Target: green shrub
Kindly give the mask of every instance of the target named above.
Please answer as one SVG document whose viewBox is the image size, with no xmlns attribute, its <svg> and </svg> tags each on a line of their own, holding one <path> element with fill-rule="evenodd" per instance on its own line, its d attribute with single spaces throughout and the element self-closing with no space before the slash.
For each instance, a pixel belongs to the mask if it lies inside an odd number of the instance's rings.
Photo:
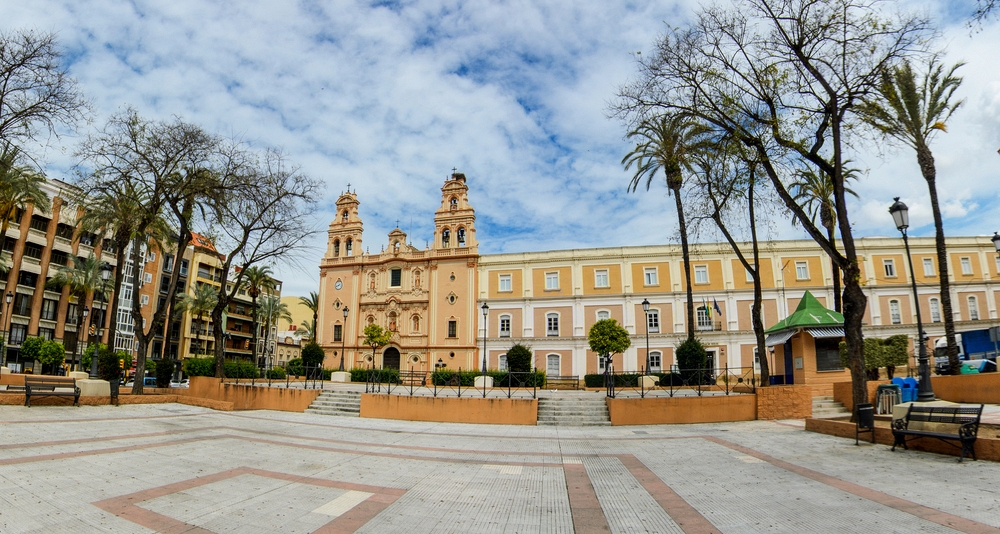
<svg viewBox="0 0 1000 534">
<path fill-rule="evenodd" d="M 259 370 L 253 362 L 243 361 L 226 361 L 224 364 L 224 373 L 226 378 L 254 379 L 259 377 Z"/>
<path fill-rule="evenodd" d="M 286 374 L 285 370 L 281 367 L 274 367 L 266 372 L 266 378 L 274 380 L 281 380 L 286 378 Z"/>
<path fill-rule="evenodd" d="M 174 370 L 174 361 L 166 359 L 155 360 L 155 371 L 156 383 L 158 388 L 169 388 Z"/>
<path fill-rule="evenodd" d="M 321 347 L 315 342 L 310 342 L 304 346 L 301 352 L 302 365 L 306 367 L 312 367 L 321 366 L 325 358 L 325 353 Z"/>
<path fill-rule="evenodd" d="M 106 347 L 106 345 L 99 343 L 90 343 L 84 351 L 81 357 L 81 370 L 89 371 L 91 365 L 94 352 L 100 348 Z"/>
<path fill-rule="evenodd" d="M 189 377 L 196 376 L 200 376 L 215 377 L 215 358 L 208 358 L 187 358 L 183 360 L 183 367 L 184 371 Z"/>
<path fill-rule="evenodd" d="M 533 355 L 531 348 L 519 343 L 512 346 L 507 352 L 506 356 L 508 369 L 512 372 L 531 372 Z"/>
<path fill-rule="evenodd" d="M 592 388 L 605 387 L 605 374 L 585 374 L 584 379 L 585 387 Z"/>
<path fill-rule="evenodd" d="M 286 370 L 288 374 L 296 377 L 305 375 L 304 374 L 303 359 L 297 358 L 289 361 L 286 367 Z"/>
<path fill-rule="evenodd" d="M 705 381 L 709 372 L 704 370 L 707 366 L 707 354 L 701 342 L 696 338 L 688 338 L 677 347 L 675 352 L 681 377 L 683 381 L 689 384 L 694 384 Z"/>
<path fill-rule="evenodd" d="M 546 380 L 544 372 L 539 371 L 526 373 L 520 373 L 494 370 L 487 372 L 487 376 L 493 377 L 493 387 L 544 387 Z M 443 369 L 431 373 L 431 384 L 439 386 L 449 386 L 474 387 L 476 378 L 482 375 L 482 372 L 472 370 L 466 371 Z"/>
<path fill-rule="evenodd" d="M 65 359 L 65 349 L 62 343 L 52 340 L 48 340 L 43 343 L 40 350 L 37 358 L 40 363 L 53 366 L 61 365 Z"/>
<path fill-rule="evenodd" d="M 21 344 L 20 354 L 23 359 L 27 361 L 31 361 L 38 360 L 40 357 L 42 349 L 46 341 L 44 338 L 38 337 L 28 337 Z"/>
<path fill-rule="evenodd" d="M 102 345 L 99 351 L 98 360 L 98 375 L 101 379 L 111 381 L 120 379 L 122 369 L 119 356 L 125 353 L 120 352 L 117 353 L 113 351 L 106 345 Z"/>
</svg>

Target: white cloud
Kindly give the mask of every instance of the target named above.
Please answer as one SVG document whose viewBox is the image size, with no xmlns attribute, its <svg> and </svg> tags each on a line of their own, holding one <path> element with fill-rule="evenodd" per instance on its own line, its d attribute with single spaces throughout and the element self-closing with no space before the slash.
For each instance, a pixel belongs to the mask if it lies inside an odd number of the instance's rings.
<svg viewBox="0 0 1000 534">
<path fill-rule="evenodd" d="M 483 253 L 660 243 L 675 241 L 674 206 L 661 183 L 631 195 L 624 190 L 630 177 L 619 163 L 627 148 L 620 125 L 604 116 L 616 87 L 634 74 L 633 53 L 650 49 L 664 22 L 680 25 L 695 2 L 627 2 L 439 0 L 388 2 L 374 6 L 363 1 L 204 1 L 34 0 L 0 5 L 0 18 L 7 28 L 33 27 L 57 32 L 71 59 L 71 71 L 97 108 L 97 124 L 126 103 L 155 119 L 177 115 L 217 132 L 284 148 L 305 172 L 328 183 L 317 226 L 324 229 L 333 215 L 328 208 L 349 181 L 358 192 L 366 227 L 365 246 L 377 252 L 397 219 L 418 247 L 430 236 L 441 184 L 453 166 L 468 174 Z M 949 231 L 976 227 L 983 211 L 997 209 L 1000 135 L 999 57 L 993 53 L 1000 34 L 1000 23 L 973 35 L 957 24 L 945 30 L 949 61 L 968 60 L 962 92 L 968 103 L 933 147 L 938 161 L 939 189 Z M 872 172 L 855 187 L 861 197 L 852 220 L 861 235 L 894 234 L 886 209 L 895 195 L 906 194 L 914 221 L 929 225 L 929 201 L 912 153 L 900 150 L 858 156 Z M 322 233 L 307 242 L 311 249 L 304 274 L 278 265 L 288 294 L 315 290 L 318 261 L 326 242 Z M 55 176 L 72 166 L 72 134 L 44 152 Z M 786 221 L 773 222 L 774 236 L 799 238 L 805 235 Z"/>
</svg>

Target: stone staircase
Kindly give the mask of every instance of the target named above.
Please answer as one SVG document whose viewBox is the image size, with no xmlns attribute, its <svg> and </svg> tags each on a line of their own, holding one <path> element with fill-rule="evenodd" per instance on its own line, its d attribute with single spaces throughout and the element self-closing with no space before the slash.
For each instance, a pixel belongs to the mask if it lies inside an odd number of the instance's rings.
<svg viewBox="0 0 1000 534">
<path fill-rule="evenodd" d="M 607 426 L 611 424 L 605 397 L 596 395 L 585 397 L 539 397 L 538 402 L 538 408 L 537 425 L 563 426 Z"/>
<path fill-rule="evenodd" d="M 850 412 L 846 409 L 842 403 L 834 401 L 833 396 L 821 396 L 813 398 L 812 418 L 832 418 L 850 416 Z"/>
<path fill-rule="evenodd" d="M 360 411 L 361 395 L 359 392 L 347 391 L 337 391 L 323 390 L 306 411 L 308 413 L 313 413 L 327 415 L 354 417 L 359 417 Z"/>
</svg>

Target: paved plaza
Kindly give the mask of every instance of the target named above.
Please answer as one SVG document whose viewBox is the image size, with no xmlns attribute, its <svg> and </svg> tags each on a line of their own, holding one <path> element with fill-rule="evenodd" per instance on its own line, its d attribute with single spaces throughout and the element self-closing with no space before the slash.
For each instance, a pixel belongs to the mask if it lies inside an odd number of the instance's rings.
<svg viewBox="0 0 1000 534">
<path fill-rule="evenodd" d="M 174 403 L 112 407 L 0 406 L 0 533 L 164 532 L 273 533 L 342 532 L 405 533 L 529 532 L 732 532 L 1000 532 L 1000 464 L 985 461 L 958 463 L 954 457 L 912 451 L 890 452 L 888 447 L 804 432 L 801 421 L 631 427 L 571 428 L 417 423 L 264 411 L 218 412 Z"/>
</svg>

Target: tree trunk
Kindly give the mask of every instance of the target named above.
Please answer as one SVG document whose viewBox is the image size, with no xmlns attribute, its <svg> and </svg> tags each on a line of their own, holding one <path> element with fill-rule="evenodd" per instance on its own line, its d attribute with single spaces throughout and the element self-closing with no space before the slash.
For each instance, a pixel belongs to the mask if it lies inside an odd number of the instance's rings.
<svg viewBox="0 0 1000 534">
<path fill-rule="evenodd" d="M 842 312 L 841 276 L 841 272 L 835 259 L 831 257 L 831 265 L 833 280 L 833 287 L 835 311 Z M 835 230 L 832 224 L 826 228 L 827 229 L 829 241 L 834 248 L 836 248 L 836 241 Z"/>
<path fill-rule="evenodd" d="M 917 147 L 917 159 L 923 176 L 928 186 L 935 226 L 935 242 L 937 257 L 941 304 L 944 318 L 947 347 L 946 352 L 949 364 L 949 374 L 958 374 L 961 368 L 959 361 L 950 289 L 948 262 L 943 225 L 936 188 L 936 170 L 933 155 L 925 144 L 919 143 Z M 923 343 L 923 339 L 918 339 L 917 343 Z M 929 364 L 934 364 L 933 358 Z"/>
<path fill-rule="evenodd" d="M 255 366 L 260 367 L 260 360 L 258 354 L 258 343 L 257 343 L 259 332 L 259 324 L 257 319 L 258 315 L 257 304 L 257 295 L 251 291 L 252 307 L 252 317 L 251 354 Z"/>
<path fill-rule="evenodd" d="M 143 394 L 146 357 L 148 353 L 150 337 L 147 332 L 143 327 L 143 320 L 141 312 L 140 298 L 132 298 L 132 314 L 137 341 L 136 362 L 132 393 L 139 395 Z M 140 262 L 141 256 L 140 251 L 141 247 L 138 238 L 133 243 L 132 258 L 134 271 L 137 271 L 143 263 Z M 150 325 L 149 332 L 153 332 L 154 325 Z M 133 291 L 133 296 L 138 297 L 138 291 Z"/>
<path fill-rule="evenodd" d="M 760 368 L 760 386 L 766 387 L 769 383 L 770 372 L 767 357 L 767 350 L 762 317 L 762 286 L 760 272 L 759 244 L 757 237 L 753 193 L 755 184 L 751 170 L 751 182 L 748 194 L 749 204 L 749 213 L 754 263 L 754 301 L 752 311 L 752 326 L 754 331 Z"/>
<path fill-rule="evenodd" d="M 671 187 L 674 195 L 676 208 L 678 217 L 679 231 L 681 240 L 683 264 L 686 275 L 685 277 L 686 285 L 686 319 L 688 340 L 695 338 L 695 330 L 692 283 L 691 278 L 693 274 L 690 268 L 690 262 L 687 231 L 683 210 L 681 195 L 681 189 L 679 184 L 675 187 Z"/>
</svg>

